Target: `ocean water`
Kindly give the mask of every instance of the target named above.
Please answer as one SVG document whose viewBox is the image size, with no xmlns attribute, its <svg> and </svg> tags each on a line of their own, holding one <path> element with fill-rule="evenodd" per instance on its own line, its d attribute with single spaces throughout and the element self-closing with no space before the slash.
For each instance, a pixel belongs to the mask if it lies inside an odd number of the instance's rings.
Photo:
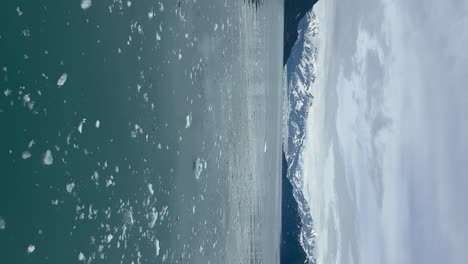
<svg viewBox="0 0 468 264">
<path fill-rule="evenodd" d="M 0 263 L 278 263 L 281 220 L 281 138 L 283 31 L 283 0 L 263 1 L 258 7 L 243 1 L 76 1 L 6 1 L 0 11 L 0 165 Z"/>
</svg>

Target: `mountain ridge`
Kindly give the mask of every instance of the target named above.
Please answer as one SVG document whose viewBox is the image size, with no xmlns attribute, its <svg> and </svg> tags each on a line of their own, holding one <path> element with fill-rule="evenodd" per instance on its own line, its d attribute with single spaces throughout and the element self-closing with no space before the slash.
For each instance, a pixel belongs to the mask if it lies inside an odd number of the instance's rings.
<svg viewBox="0 0 468 264">
<path fill-rule="evenodd" d="M 309 204 L 303 192 L 302 152 L 306 134 L 306 123 L 309 110 L 312 105 L 314 97 L 312 93 L 312 86 L 315 81 L 317 72 L 316 65 L 316 56 L 317 52 L 316 37 L 319 31 L 318 20 L 314 12 L 309 10 L 299 22 L 297 30 L 298 36 L 285 66 L 286 76 L 287 97 L 284 108 L 285 116 L 284 120 L 285 124 L 283 144 L 286 154 L 286 159 L 287 169 L 286 176 L 293 188 L 293 196 L 298 206 L 297 214 L 300 216 L 300 232 L 298 240 L 306 255 L 306 262 L 311 263 L 317 263 L 314 255 L 316 234 Z"/>
</svg>

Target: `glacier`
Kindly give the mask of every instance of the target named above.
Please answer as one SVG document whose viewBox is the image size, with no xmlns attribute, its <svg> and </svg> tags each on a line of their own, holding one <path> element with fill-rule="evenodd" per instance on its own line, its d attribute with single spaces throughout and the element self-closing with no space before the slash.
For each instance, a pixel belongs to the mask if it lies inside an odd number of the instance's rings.
<svg viewBox="0 0 468 264">
<path fill-rule="evenodd" d="M 317 35 L 319 32 L 319 22 L 317 17 L 312 9 L 300 21 L 298 27 L 298 38 L 295 43 L 284 69 L 286 94 L 287 94 L 283 103 L 283 146 L 286 156 L 288 167 L 287 177 L 293 187 L 293 195 L 298 205 L 298 209 L 301 220 L 301 230 L 299 238 L 300 243 L 306 254 L 309 263 L 316 263 L 316 259 L 314 253 L 317 234 L 315 230 L 310 208 L 303 189 L 304 177 L 302 167 L 302 152 L 306 134 L 306 123 L 309 110 L 312 105 L 314 97 L 312 91 L 313 86 L 317 76 L 317 69 L 316 64 L 318 45 Z"/>
</svg>

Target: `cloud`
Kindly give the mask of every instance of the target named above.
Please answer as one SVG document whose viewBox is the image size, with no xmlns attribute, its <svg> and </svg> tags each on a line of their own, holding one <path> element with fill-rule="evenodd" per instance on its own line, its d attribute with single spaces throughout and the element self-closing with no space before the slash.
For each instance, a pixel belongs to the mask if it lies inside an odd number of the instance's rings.
<svg viewBox="0 0 468 264">
<path fill-rule="evenodd" d="M 319 259 L 359 263 L 466 263 L 468 254 L 464 247 L 468 242 L 468 212 L 463 204 L 468 200 L 468 139 L 468 71 L 468 30 L 468 3 L 464 1 L 391 1 L 321 1 L 316 8 L 321 23 L 318 78 L 314 91 L 316 99 L 309 115 L 307 144 L 304 157 L 305 164 L 306 186 L 313 212 L 319 221 L 319 237 L 326 233 L 326 239 L 319 241 Z M 336 250 L 328 250 L 326 241 L 337 241 Z"/>
</svg>

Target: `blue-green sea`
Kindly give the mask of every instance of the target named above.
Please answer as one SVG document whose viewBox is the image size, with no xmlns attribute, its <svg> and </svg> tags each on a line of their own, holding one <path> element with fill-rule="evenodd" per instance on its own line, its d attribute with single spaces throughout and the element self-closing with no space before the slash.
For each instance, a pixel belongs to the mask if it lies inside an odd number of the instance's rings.
<svg viewBox="0 0 468 264">
<path fill-rule="evenodd" d="M 173 1 L 150 1 L 92 0 L 54 1 L 47 0 L 25 1 L 5 0 L 1 5 L 0 14 L 0 263 L 212 263 L 278 263 L 281 220 L 281 143 L 283 31 L 283 0 L 264 1 L 257 5 L 242 1 L 189 0 Z"/>
</svg>

